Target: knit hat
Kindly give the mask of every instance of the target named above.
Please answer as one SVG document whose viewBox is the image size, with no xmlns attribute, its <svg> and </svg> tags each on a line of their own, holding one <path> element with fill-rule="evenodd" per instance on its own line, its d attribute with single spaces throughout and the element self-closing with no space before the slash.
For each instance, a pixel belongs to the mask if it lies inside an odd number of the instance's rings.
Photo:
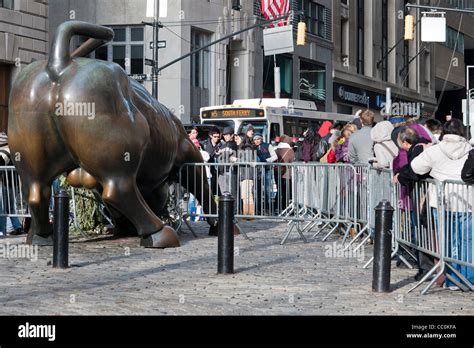
<svg viewBox="0 0 474 348">
<path fill-rule="evenodd" d="M 263 140 L 263 136 L 260 134 L 258 133 L 254 135 L 253 139 L 254 141 L 259 139 Z"/>
<path fill-rule="evenodd" d="M 254 130 L 254 128 L 252 124 L 248 124 L 245 128 L 245 133 L 246 133 L 250 130 Z"/>
<path fill-rule="evenodd" d="M 226 127 L 223 129 L 223 133 L 222 133 L 223 135 L 234 134 L 234 129 L 231 127 Z"/>
</svg>

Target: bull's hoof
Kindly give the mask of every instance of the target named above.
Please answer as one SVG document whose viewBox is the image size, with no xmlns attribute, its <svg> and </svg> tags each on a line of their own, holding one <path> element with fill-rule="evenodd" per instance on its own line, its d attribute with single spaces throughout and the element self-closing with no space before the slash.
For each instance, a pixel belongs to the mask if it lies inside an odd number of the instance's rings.
<svg viewBox="0 0 474 348">
<path fill-rule="evenodd" d="M 45 237 L 34 234 L 31 240 L 31 245 L 44 246 L 53 246 L 53 235 L 50 235 Z"/>
<path fill-rule="evenodd" d="M 145 238 L 141 238 L 141 242 L 140 245 L 146 248 L 170 248 L 179 247 L 180 243 L 177 234 L 174 229 L 168 226 L 164 226 L 162 230 L 156 233 Z"/>
<path fill-rule="evenodd" d="M 234 224 L 233 231 L 233 235 L 235 236 L 240 235 L 240 231 L 238 227 L 235 225 Z"/>
</svg>

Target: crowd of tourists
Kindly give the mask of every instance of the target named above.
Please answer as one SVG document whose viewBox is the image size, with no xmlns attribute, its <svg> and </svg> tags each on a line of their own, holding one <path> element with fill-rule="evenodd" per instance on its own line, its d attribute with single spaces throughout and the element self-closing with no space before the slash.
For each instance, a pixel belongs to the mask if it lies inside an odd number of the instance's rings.
<svg viewBox="0 0 474 348">
<path fill-rule="evenodd" d="M 206 163 L 281 163 L 306 162 L 360 164 L 370 165 L 378 169 L 385 169 L 393 171 L 393 184 L 400 184 L 405 200 L 412 200 L 414 195 L 413 189 L 416 183 L 426 179 L 462 181 L 469 184 L 474 184 L 474 151 L 471 144 L 467 139 L 466 128 L 460 120 L 448 117 L 444 124 L 435 119 L 427 119 L 421 122 L 419 118 L 393 117 L 388 120 L 375 123 L 374 113 L 369 110 L 359 112 L 349 124 L 325 121 L 318 127 L 308 127 L 299 139 L 284 134 L 268 143 L 261 134 L 257 133 L 251 124 L 246 126 L 241 134 L 234 134 L 234 128 L 225 127 L 222 132 L 217 127 L 211 131 L 207 140 L 201 143 L 197 139 L 197 129 L 192 129 L 188 135 L 200 150 Z M 215 167 L 208 168 L 208 179 L 215 196 L 227 191 L 236 194 L 238 184 L 243 215 L 253 215 L 259 199 L 253 195 L 260 190 L 254 190 L 255 184 L 264 191 L 266 209 L 271 210 L 275 198 L 286 205 L 291 201 L 290 195 L 291 171 L 263 165 L 259 172 L 253 167 L 245 165 L 239 168 L 239 173 L 229 166 Z M 459 222 L 461 217 L 446 219 L 449 229 L 453 234 L 451 242 L 452 256 L 462 254 L 465 262 L 472 263 L 473 252 L 472 235 L 472 207 L 461 213 L 463 223 Z M 417 251 L 419 271 L 415 279 L 420 280 L 438 260 Z M 454 265 L 457 271 L 474 285 L 474 268 L 459 265 Z M 417 230 L 420 217 L 416 218 L 413 204 L 401 204 L 399 208 L 408 210 L 411 215 L 412 231 Z M 437 207 L 436 202 L 429 202 L 433 217 L 437 215 Z M 447 280 L 445 284 L 454 289 L 454 284 Z M 452 278 L 457 279 L 457 274 L 451 274 Z"/>
</svg>

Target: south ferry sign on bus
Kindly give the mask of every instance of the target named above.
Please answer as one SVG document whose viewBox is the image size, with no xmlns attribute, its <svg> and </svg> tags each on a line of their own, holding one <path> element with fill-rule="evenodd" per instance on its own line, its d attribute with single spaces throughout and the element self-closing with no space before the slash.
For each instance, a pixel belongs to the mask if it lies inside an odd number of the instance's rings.
<svg viewBox="0 0 474 348">
<path fill-rule="evenodd" d="M 231 108 L 233 109 L 223 109 L 207 110 L 202 113 L 202 118 L 205 119 L 230 118 L 253 118 L 264 117 L 265 115 L 264 111 L 260 109 L 237 109 Z"/>
</svg>

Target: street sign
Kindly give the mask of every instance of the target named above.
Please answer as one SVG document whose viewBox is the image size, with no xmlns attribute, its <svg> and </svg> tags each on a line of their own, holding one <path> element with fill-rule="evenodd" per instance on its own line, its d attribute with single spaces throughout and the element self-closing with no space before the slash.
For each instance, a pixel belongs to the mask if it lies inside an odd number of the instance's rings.
<svg viewBox="0 0 474 348">
<path fill-rule="evenodd" d="M 145 65 L 151 66 L 155 65 L 153 63 L 153 60 L 149 59 L 146 59 L 145 57 Z"/>
<path fill-rule="evenodd" d="M 272 28 L 264 29 L 264 46 L 265 56 L 274 55 L 284 53 L 290 53 L 294 51 L 293 28 L 292 24 L 287 26 L 277 27 Z"/>
<path fill-rule="evenodd" d="M 429 12 L 423 12 L 423 16 L 421 19 L 421 42 L 446 42 L 446 17 L 444 17 L 445 12 L 437 12 L 433 13 Z"/>
<path fill-rule="evenodd" d="M 160 41 L 158 41 L 158 49 L 165 48 L 166 48 L 166 41 L 164 40 Z M 150 42 L 150 49 L 154 49 L 154 43 L 152 42 Z"/>
<path fill-rule="evenodd" d="M 130 74 L 132 75 L 127 75 L 131 78 L 138 81 L 144 81 L 151 80 L 151 75 L 149 74 Z"/>
</svg>

